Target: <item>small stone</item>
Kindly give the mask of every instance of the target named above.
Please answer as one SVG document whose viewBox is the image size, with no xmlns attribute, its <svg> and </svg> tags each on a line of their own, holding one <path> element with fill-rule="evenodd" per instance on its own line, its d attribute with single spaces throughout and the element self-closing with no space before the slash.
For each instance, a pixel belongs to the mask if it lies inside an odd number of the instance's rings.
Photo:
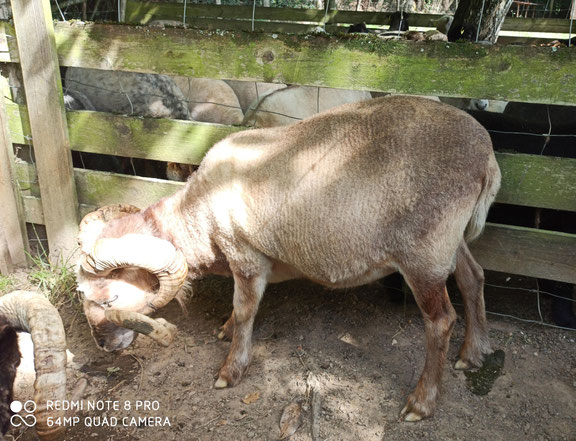
<svg viewBox="0 0 576 441">
<path fill-rule="evenodd" d="M 395 339 L 392 340 L 392 345 L 394 346 L 398 344 L 398 341 Z"/>
</svg>

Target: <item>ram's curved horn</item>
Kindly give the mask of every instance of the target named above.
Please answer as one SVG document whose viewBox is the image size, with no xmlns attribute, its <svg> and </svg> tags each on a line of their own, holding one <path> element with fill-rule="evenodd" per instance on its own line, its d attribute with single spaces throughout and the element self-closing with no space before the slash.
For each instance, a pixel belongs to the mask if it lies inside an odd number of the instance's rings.
<svg viewBox="0 0 576 441">
<path fill-rule="evenodd" d="M 0 312 L 16 330 L 30 332 L 34 347 L 34 362 L 36 374 L 34 398 L 37 407 L 35 412 L 36 422 L 36 431 L 41 441 L 50 441 L 63 439 L 65 427 L 56 425 L 49 427 L 48 418 L 54 419 L 65 416 L 65 412 L 61 410 L 47 410 L 47 400 L 63 402 L 66 398 L 66 342 L 64 328 L 59 313 L 44 296 L 33 292 L 25 291 L 15 291 L 0 298 Z"/>
<path fill-rule="evenodd" d="M 84 270 L 95 275 L 104 276 L 114 269 L 129 267 L 140 267 L 157 276 L 160 286 L 156 294 L 151 294 L 147 301 L 147 307 L 139 313 L 148 314 L 164 306 L 173 299 L 186 280 L 188 269 L 186 260 L 182 252 L 176 249 L 169 241 L 142 234 L 128 234 L 120 238 L 103 238 L 96 241 L 90 253 L 83 257 L 81 265 Z"/>
<path fill-rule="evenodd" d="M 105 314 L 107 319 L 112 322 L 121 327 L 129 329 L 148 336 L 163 346 L 167 347 L 171 345 L 174 339 L 177 330 L 176 326 L 161 318 L 155 320 L 145 315 L 135 312 L 120 310 L 106 310 Z"/>
<path fill-rule="evenodd" d="M 81 249 L 85 253 L 89 253 L 93 247 L 94 243 L 101 233 L 106 224 L 112 220 L 136 213 L 140 211 L 140 209 L 132 205 L 124 204 L 115 204 L 102 207 L 97 210 L 86 215 L 80 223 L 79 228 L 78 243 Z"/>
</svg>

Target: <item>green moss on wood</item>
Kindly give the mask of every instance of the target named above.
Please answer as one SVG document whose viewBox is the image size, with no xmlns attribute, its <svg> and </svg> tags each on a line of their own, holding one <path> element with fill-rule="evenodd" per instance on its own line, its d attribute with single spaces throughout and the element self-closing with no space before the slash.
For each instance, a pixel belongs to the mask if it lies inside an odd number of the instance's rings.
<svg viewBox="0 0 576 441">
<path fill-rule="evenodd" d="M 245 128 L 193 122 L 161 119 L 146 119 L 120 116 L 97 112 L 67 112 L 71 148 L 76 151 L 193 164 L 199 164 L 205 154 L 215 143 L 229 135 Z M 503 177 L 501 189 L 497 197 L 497 202 L 518 205 L 576 211 L 576 159 L 522 154 L 496 153 Z M 7 102 L 7 111 L 11 133 L 15 142 L 23 143 L 30 134 L 25 108 Z M 37 196 L 38 190 L 35 181 L 35 176 L 18 174 L 20 185 Z"/>
<path fill-rule="evenodd" d="M 97 112 L 68 112 L 68 120 L 71 146 L 72 150 L 85 152 L 105 154 L 127 157 L 132 157 L 193 164 L 199 164 L 205 154 L 215 143 L 229 135 L 243 129 L 236 127 L 232 127 L 213 124 L 163 119 L 146 119 L 113 115 Z"/>
<path fill-rule="evenodd" d="M 498 202 L 517 205 L 533 206 L 571 211 L 576 211 L 576 159 L 522 154 L 512 154 L 500 153 L 496 156 L 502 172 L 502 186 L 497 198 Z"/>
<path fill-rule="evenodd" d="M 297 84 L 342 88 L 351 88 L 425 95 L 456 96 L 576 105 L 576 89 L 574 85 L 576 66 L 576 52 L 568 48 L 508 47 L 487 47 L 470 44 L 431 42 L 423 44 L 401 41 L 383 41 L 371 36 L 352 36 L 296 35 L 129 27 L 125 26 L 87 25 L 79 29 L 79 25 L 60 23 L 56 28 L 59 56 L 63 65 L 172 74 L 212 78 L 287 82 Z M 272 55 L 263 60 L 262 54 Z"/>
</svg>

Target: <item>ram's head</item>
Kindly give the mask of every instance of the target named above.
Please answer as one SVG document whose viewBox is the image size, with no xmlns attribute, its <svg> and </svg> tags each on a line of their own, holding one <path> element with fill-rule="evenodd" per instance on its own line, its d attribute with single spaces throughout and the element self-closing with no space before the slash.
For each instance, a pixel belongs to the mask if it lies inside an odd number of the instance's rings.
<svg viewBox="0 0 576 441">
<path fill-rule="evenodd" d="M 179 294 L 186 279 L 188 269 L 184 256 L 168 241 L 155 237 L 138 208 L 128 205 L 110 205 L 85 216 L 80 225 L 79 242 L 81 253 L 77 277 L 79 291 L 84 295 L 84 311 L 90 325 L 93 337 L 100 347 L 107 351 L 121 350 L 130 345 L 138 332 L 146 334 L 165 346 L 170 345 L 175 333 L 175 327 L 162 319 L 153 320 L 147 316 L 165 305 Z"/>
</svg>

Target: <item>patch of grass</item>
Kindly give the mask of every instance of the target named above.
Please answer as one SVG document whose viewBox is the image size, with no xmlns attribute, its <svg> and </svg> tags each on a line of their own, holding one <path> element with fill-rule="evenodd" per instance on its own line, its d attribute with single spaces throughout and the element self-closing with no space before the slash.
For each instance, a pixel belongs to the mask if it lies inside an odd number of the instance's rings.
<svg viewBox="0 0 576 441">
<path fill-rule="evenodd" d="M 12 290 L 12 288 L 14 285 L 14 280 L 12 276 L 8 275 L 9 276 L 4 276 L 0 275 L 0 295 L 6 294 L 7 293 Z"/>
<path fill-rule="evenodd" d="M 53 305 L 59 307 L 65 304 L 79 304 L 79 298 L 76 289 L 76 281 L 75 272 L 73 266 L 68 259 L 57 264 L 50 263 L 45 253 L 40 256 L 30 256 L 33 264 L 28 276 L 29 281 L 35 285 L 39 291 L 44 293 Z"/>
<path fill-rule="evenodd" d="M 108 367 L 107 370 L 107 377 L 114 376 L 118 375 L 122 368 L 115 366 L 112 367 Z"/>
</svg>

